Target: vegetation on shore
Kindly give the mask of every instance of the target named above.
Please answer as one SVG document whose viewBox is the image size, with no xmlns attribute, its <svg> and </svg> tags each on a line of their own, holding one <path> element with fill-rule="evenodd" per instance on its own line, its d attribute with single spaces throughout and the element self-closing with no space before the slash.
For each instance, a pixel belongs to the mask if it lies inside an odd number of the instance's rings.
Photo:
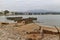
<svg viewBox="0 0 60 40">
<path fill-rule="evenodd" d="M 59 15 L 60 13 L 60 12 L 11 12 L 8 10 L 4 10 L 6 11 L 1 11 L 0 14 L 0 16 L 5 15 L 5 16 L 8 15 Z"/>
</svg>

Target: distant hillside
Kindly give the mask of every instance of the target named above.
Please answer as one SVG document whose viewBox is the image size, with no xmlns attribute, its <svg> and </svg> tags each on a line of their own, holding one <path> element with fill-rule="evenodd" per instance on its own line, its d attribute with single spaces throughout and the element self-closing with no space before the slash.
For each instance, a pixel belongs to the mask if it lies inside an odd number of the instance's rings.
<svg viewBox="0 0 60 40">
<path fill-rule="evenodd" d="M 51 11 L 39 9 L 34 9 L 36 10 L 29 10 L 26 12 L 38 13 L 42 13 L 49 12 Z"/>
</svg>

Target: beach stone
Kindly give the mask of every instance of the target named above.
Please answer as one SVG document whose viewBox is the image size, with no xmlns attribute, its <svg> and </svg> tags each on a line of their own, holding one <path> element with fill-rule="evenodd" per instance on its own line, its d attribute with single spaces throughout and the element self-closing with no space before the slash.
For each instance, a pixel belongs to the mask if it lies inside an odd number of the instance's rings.
<svg viewBox="0 0 60 40">
<path fill-rule="evenodd" d="M 59 40 L 59 36 L 57 35 L 52 35 L 48 34 L 50 35 L 44 35 L 44 38 L 41 40 Z"/>
<path fill-rule="evenodd" d="M 0 40 L 20 40 L 20 34 L 12 28 L 7 27 L 2 29 L 1 27 L 0 30 Z"/>
</svg>

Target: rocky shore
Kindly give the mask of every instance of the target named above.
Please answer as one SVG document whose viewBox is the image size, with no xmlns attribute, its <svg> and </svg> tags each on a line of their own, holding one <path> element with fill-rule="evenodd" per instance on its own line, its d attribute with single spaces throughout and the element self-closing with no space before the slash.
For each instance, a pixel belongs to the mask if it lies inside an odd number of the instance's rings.
<svg viewBox="0 0 60 40">
<path fill-rule="evenodd" d="M 60 40 L 59 37 L 60 39 L 60 30 L 58 33 L 58 31 L 60 28 L 58 28 L 58 30 L 54 27 L 50 27 L 36 24 L 36 23 L 22 24 L 24 23 L 8 23 L 10 24 L 6 23 L 2 23 L 2 25 L 0 22 L 0 40 Z"/>
<path fill-rule="evenodd" d="M 37 21 L 37 18 L 29 17 L 29 18 L 15 17 L 9 17 L 6 19 L 15 21 L 15 23 L 10 23 L 4 22 L 0 22 L 0 40 L 60 40 L 60 28 L 55 26 L 53 27 L 42 25 L 34 22 L 36 19 Z M 33 22 L 33 20 L 34 20 L 34 21 Z"/>
</svg>

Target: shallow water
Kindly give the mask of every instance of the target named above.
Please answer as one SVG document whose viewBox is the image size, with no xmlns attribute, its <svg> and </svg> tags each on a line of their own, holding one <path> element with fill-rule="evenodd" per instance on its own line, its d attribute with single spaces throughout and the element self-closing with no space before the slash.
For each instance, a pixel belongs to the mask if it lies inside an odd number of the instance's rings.
<svg viewBox="0 0 60 40">
<path fill-rule="evenodd" d="M 60 26 L 60 15 L 17 15 L 16 16 L 2 16 L 0 18 L 1 23 L 2 21 L 5 22 L 14 22 L 10 20 L 5 19 L 7 18 L 5 17 L 14 17 L 18 16 L 16 17 L 25 17 L 23 18 L 32 17 L 37 17 L 38 20 L 37 21 L 41 24 L 45 25 L 54 26 L 55 25 L 56 26 Z"/>
</svg>

